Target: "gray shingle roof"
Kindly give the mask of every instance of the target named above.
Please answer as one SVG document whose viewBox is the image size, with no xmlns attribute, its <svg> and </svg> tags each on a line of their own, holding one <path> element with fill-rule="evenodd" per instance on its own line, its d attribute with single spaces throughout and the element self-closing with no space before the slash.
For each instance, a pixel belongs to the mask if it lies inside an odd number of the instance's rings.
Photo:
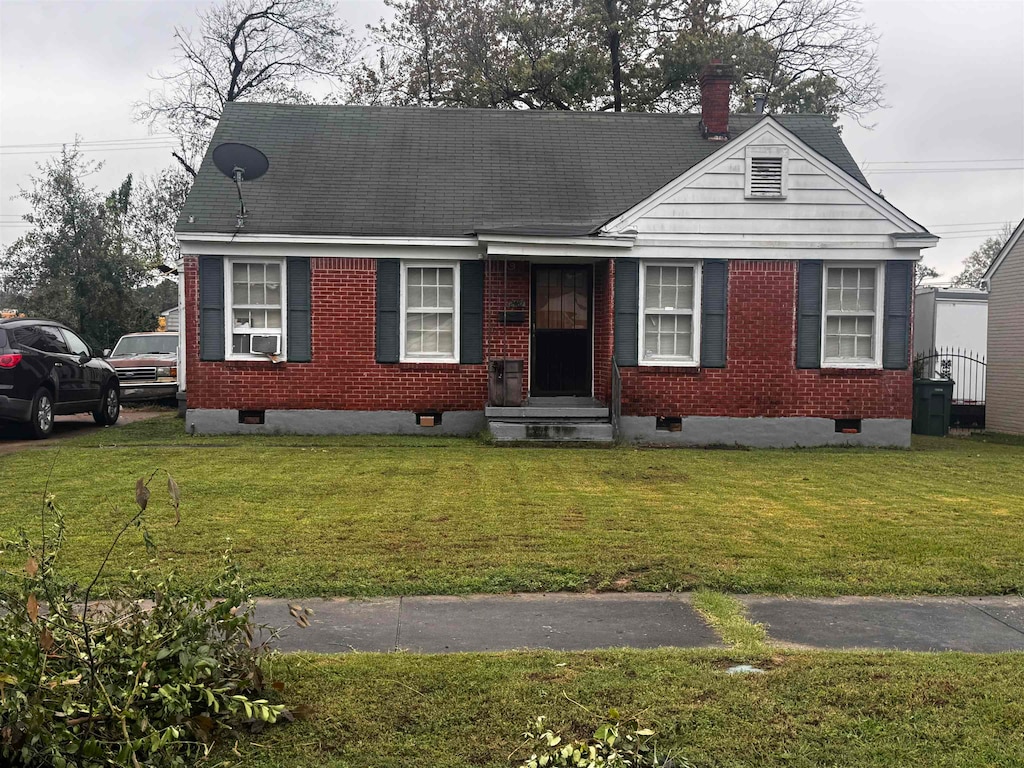
<svg viewBox="0 0 1024 768">
<path fill-rule="evenodd" d="M 579 235 L 591 233 L 686 171 L 721 146 L 700 137 L 698 115 L 286 105 L 228 103 L 210 146 L 234 140 L 256 146 L 271 159 L 266 176 L 242 186 L 247 209 L 246 234 L 455 236 L 487 231 Z M 177 232 L 234 232 L 238 200 L 233 182 L 216 171 L 208 151 L 177 225 Z M 778 116 L 777 121 L 863 184 L 869 186 L 828 119 L 815 115 Z M 735 138 L 761 119 L 753 115 L 732 116 L 729 130 Z"/>
</svg>

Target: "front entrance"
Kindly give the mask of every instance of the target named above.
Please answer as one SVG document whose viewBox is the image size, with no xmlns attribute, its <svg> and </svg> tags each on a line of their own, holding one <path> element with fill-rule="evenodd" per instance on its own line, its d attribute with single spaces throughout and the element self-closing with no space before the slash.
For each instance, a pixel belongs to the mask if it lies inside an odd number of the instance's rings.
<svg viewBox="0 0 1024 768">
<path fill-rule="evenodd" d="M 592 393 L 592 337 L 591 326 L 592 268 L 588 265 L 578 266 L 538 264 L 533 266 L 532 275 L 531 327 L 532 331 L 530 379 L 530 395 L 536 397 L 565 396 L 589 397 Z"/>
</svg>

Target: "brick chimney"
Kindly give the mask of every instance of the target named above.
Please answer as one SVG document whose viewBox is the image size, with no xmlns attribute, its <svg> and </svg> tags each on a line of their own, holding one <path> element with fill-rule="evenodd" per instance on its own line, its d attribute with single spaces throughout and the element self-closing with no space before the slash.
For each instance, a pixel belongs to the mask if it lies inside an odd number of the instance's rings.
<svg viewBox="0 0 1024 768">
<path fill-rule="evenodd" d="M 700 77 L 701 101 L 701 131 L 705 139 L 712 141 L 727 141 L 729 137 L 729 114 L 730 86 L 733 78 L 734 70 L 732 64 L 724 64 L 717 58 L 705 67 Z"/>
</svg>

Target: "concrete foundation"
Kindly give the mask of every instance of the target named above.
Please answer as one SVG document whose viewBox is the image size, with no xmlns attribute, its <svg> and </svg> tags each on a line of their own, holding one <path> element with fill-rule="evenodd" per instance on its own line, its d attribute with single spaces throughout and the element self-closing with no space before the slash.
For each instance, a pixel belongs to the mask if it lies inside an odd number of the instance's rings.
<svg viewBox="0 0 1024 768">
<path fill-rule="evenodd" d="M 378 434 L 471 435 L 479 433 L 487 427 L 483 411 L 452 411 L 443 413 L 440 425 L 429 427 L 417 425 L 416 413 L 409 411 L 284 410 L 265 410 L 263 424 L 239 423 L 239 411 L 230 409 L 189 409 L 185 415 L 186 431 L 195 434 L 300 434 L 313 435 Z"/>
<path fill-rule="evenodd" d="M 657 430 L 655 417 L 622 416 L 620 423 L 620 439 L 625 442 L 645 444 L 691 446 L 725 445 L 764 448 L 778 448 L 844 445 L 909 448 L 911 438 L 911 423 L 909 419 L 863 419 L 860 432 L 851 434 L 836 431 L 835 421 L 831 419 L 798 417 L 780 418 L 682 417 L 680 431 Z"/>
</svg>

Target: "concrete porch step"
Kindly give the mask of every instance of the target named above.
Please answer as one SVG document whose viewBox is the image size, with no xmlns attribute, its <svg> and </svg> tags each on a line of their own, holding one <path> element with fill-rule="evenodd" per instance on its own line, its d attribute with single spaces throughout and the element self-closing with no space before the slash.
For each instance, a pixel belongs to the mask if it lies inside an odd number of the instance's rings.
<svg viewBox="0 0 1024 768">
<path fill-rule="evenodd" d="M 489 419 L 508 421 L 535 420 L 539 421 L 552 420 L 605 420 L 609 418 L 609 408 L 601 406 L 533 406 L 529 404 L 525 406 L 485 406 L 485 416 Z"/>
<path fill-rule="evenodd" d="M 582 422 L 556 422 L 540 420 L 524 421 L 510 421 L 490 420 L 489 425 L 491 433 L 495 442 L 587 442 L 610 443 L 614 440 L 613 426 L 609 423 L 592 421 Z"/>
<path fill-rule="evenodd" d="M 530 397 L 524 406 L 486 406 L 485 411 L 486 418 L 504 421 L 520 421 L 529 420 L 546 421 L 608 420 L 609 416 L 609 408 L 603 405 L 597 399 L 586 397 Z"/>
</svg>

